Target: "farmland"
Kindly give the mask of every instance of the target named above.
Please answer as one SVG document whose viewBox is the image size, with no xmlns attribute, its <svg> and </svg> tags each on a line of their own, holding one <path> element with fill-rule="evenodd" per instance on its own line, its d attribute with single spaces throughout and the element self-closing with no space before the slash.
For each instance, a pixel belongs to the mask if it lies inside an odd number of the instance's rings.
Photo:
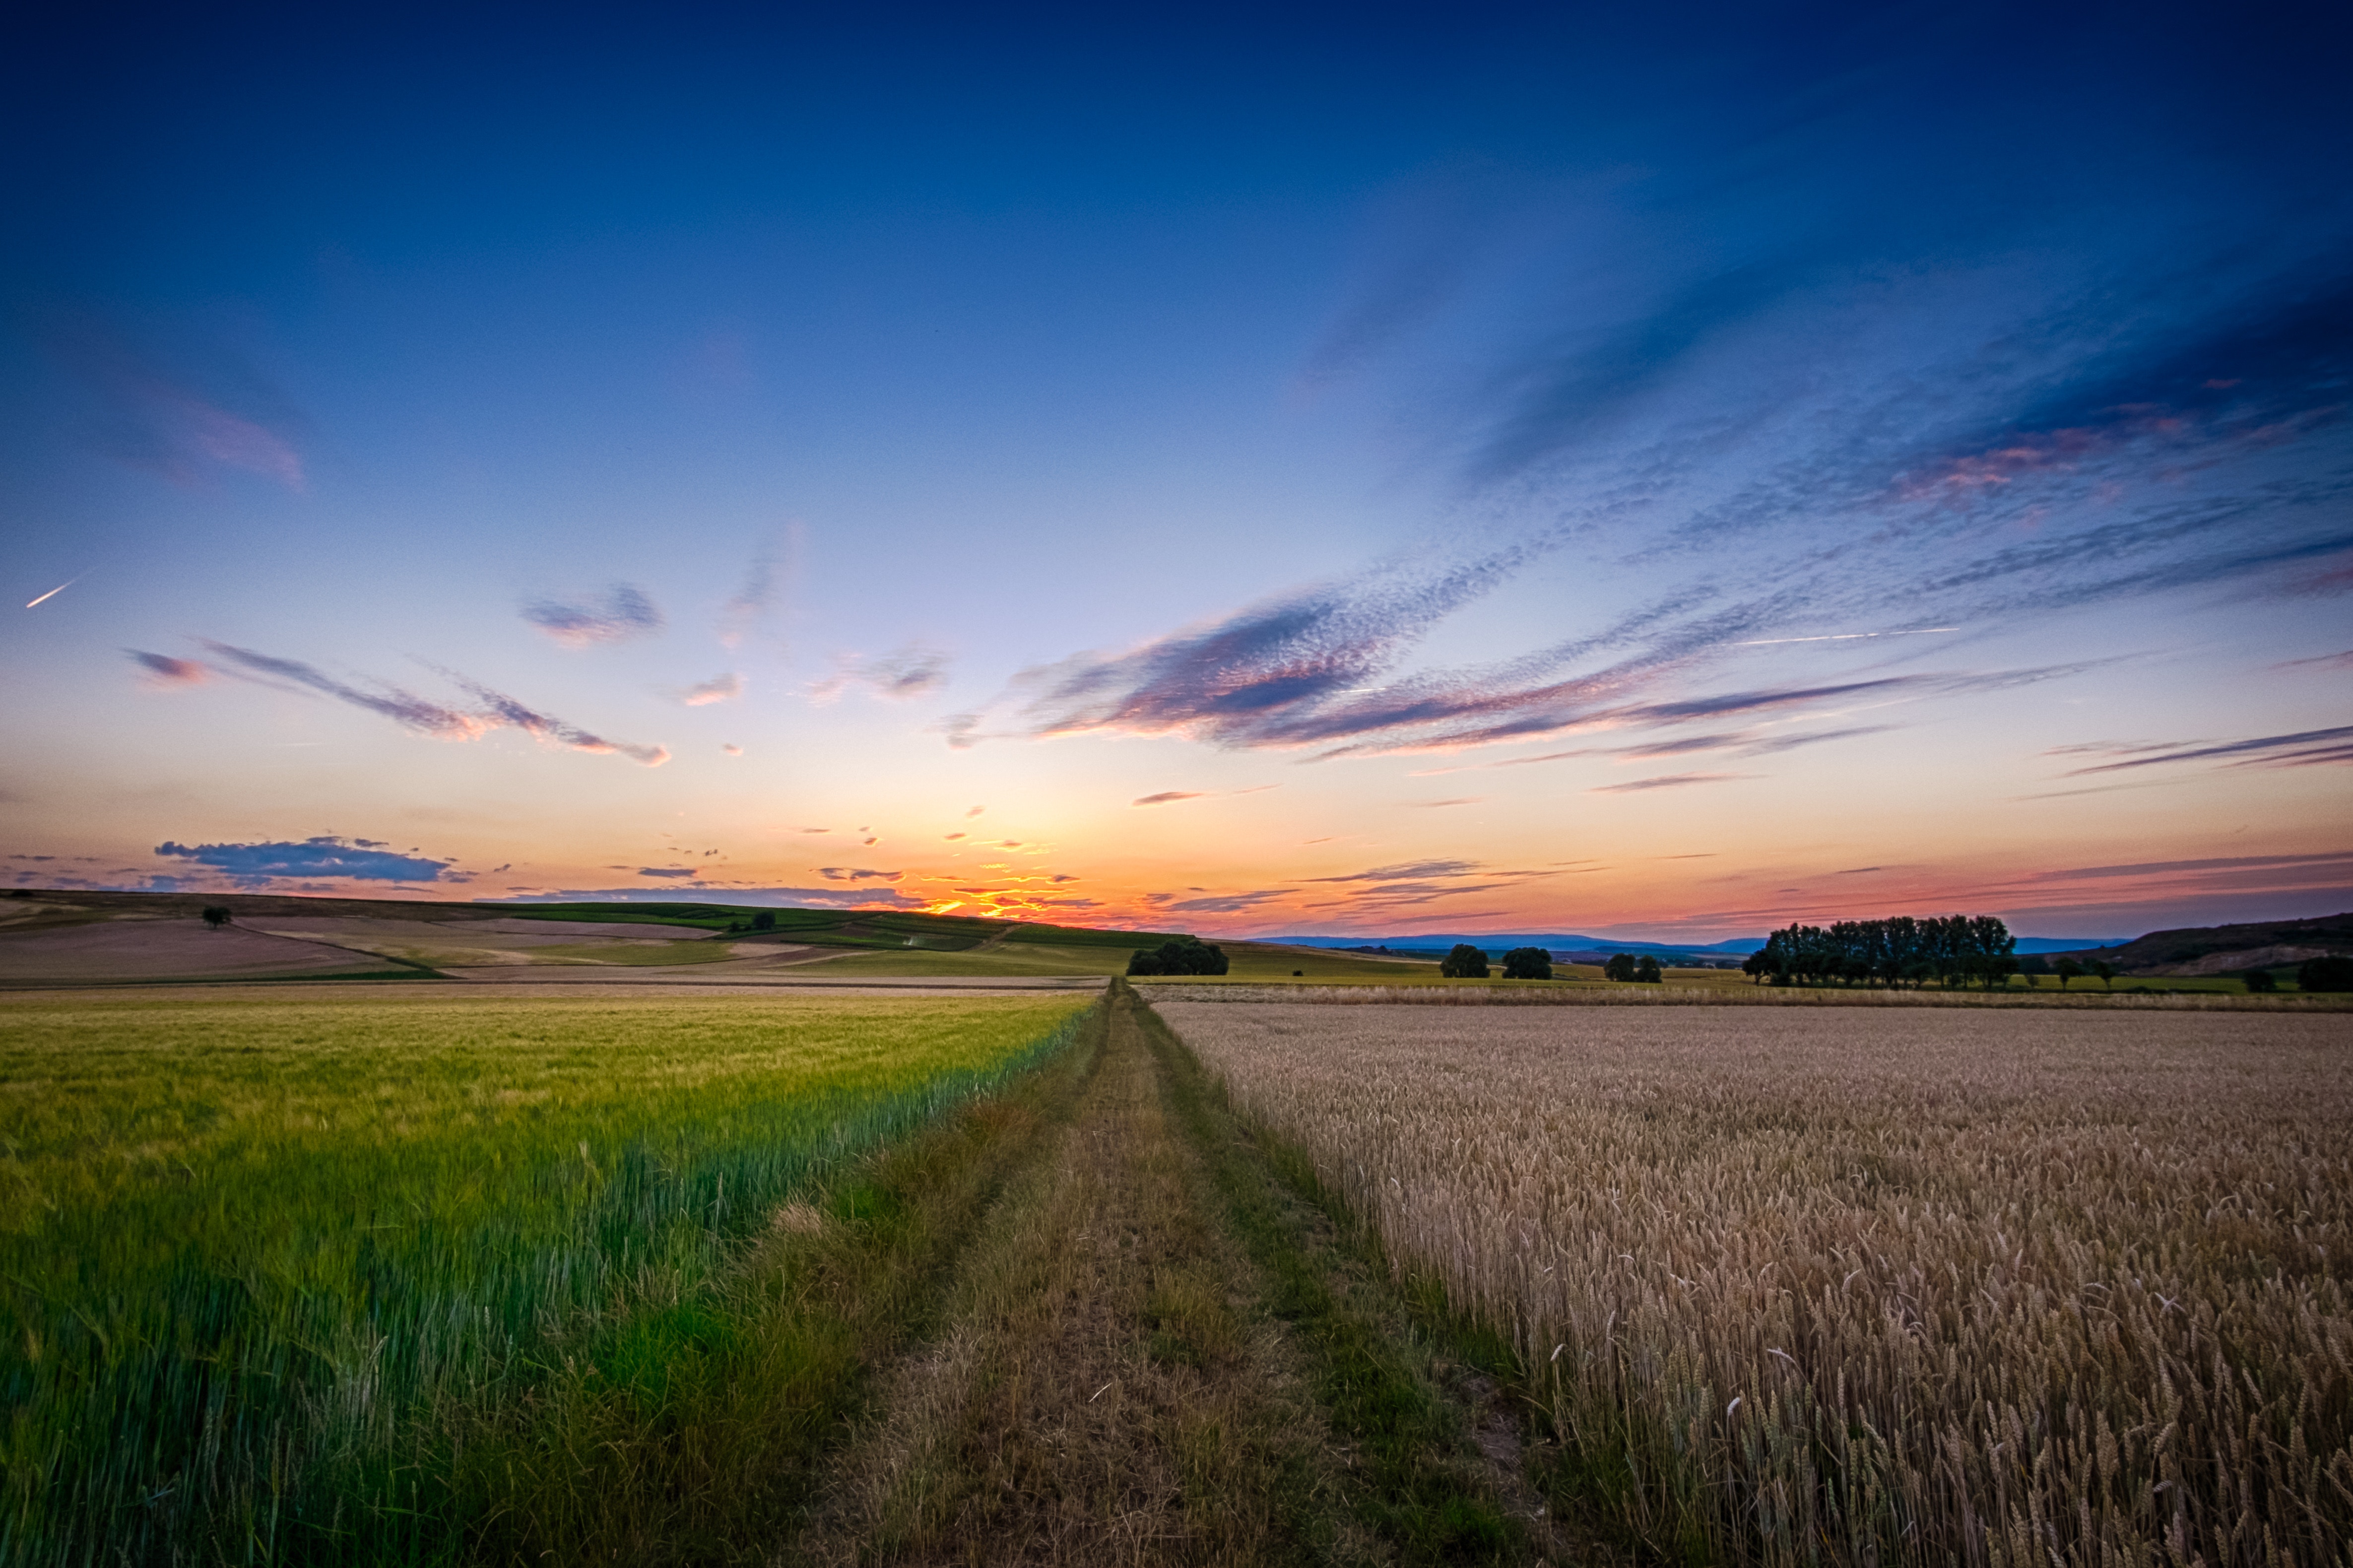
<svg viewBox="0 0 2353 1568">
<path fill-rule="evenodd" d="M 1440 1293 L 1464 1322 L 1507 1343 L 1523 1393 L 1542 1414 L 1550 1495 L 1652 1551 L 1690 1560 L 1992 1563 L 2340 1561 L 2353 1542 L 2353 1321 L 2343 1279 L 2353 1219 L 2353 1071 L 2341 1017 L 2221 1011 L 1985 1009 L 1316 1006 L 1199 1002 L 1163 986 L 1159 1006 L 1246 1116 L 1297 1147 L 1314 1181 L 1370 1223 L 1400 1275 Z"/>
<path fill-rule="evenodd" d="M 459 1412 L 496 1412 L 544 1388 L 585 1326 L 621 1338 L 607 1360 L 626 1367 L 630 1333 L 657 1381 L 671 1352 L 688 1361 L 698 1296 L 792 1194 L 1058 1050 L 1089 1004 L 1089 997 L 533 999 L 308 993 L 13 1001 L 0 1010 L 0 1390 L 7 1414 L 0 1557 L 13 1563 L 161 1559 L 175 1550 L 312 1556 L 355 1537 L 385 1557 L 424 1549 L 465 1472 L 456 1460 L 418 1468 Z"/>
</svg>

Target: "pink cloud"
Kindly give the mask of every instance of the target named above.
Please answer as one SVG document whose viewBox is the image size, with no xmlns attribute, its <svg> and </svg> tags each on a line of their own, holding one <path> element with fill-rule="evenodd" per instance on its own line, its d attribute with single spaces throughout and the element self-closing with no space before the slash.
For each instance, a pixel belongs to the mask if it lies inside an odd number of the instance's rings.
<svg viewBox="0 0 2353 1568">
<path fill-rule="evenodd" d="M 743 679 L 733 673 L 723 673 L 710 679 L 687 688 L 681 696 L 682 703 L 691 707 L 710 705 L 728 700 L 741 694 L 744 688 Z"/>
<path fill-rule="evenodd" d="M 213 673 L 209 667 L 199 661 L 177 658 L 132 649 L 131 657 L 145 672 L 144 684 L 154 689 L 172 689 L 202 684 L 212 679 Z"/>
</svg>

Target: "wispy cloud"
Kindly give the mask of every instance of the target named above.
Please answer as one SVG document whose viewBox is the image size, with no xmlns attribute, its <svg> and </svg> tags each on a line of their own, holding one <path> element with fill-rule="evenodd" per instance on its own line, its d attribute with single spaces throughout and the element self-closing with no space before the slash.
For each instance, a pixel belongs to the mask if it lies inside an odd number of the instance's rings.
<svg viewBox="0 0 2353 1568">
<path fill-rule="evenodd" d="M 186 859 L 243 884 L 259 886 L 282 878 L 330 878 L 407 883 L 441 881 L 453 860 L 392 852 L 383 841 L 352 840 L 334 836 L 321 836 L 301 841 L 234 842 L 192 845 L 165 841 L 153 849 L 158 857 Z"/>
<path fill-rule="evenodd" d="M 886 700 L 903 700 L 927 694 L 947 684 L 950 658 L 946 652 L 913 641 L 888 654 L 870 660 L 854 655 L 837 656 L 832 673 L 810 686 L 812 700 L 821 704 L 834 701 L 850 689 L 860 688 Z"/>
<path fill-rule="evenodd" d="M 704 880 L 691 890 L 698 902 L 749 908 L 794 907 L 909 910 L 924 908 L 926 901 L 888 887 L 795 887 L 727 883 Z M 593 900 L 654 902 L 678 900 L 681 889 L 641 886 L 552 889 L 515 893 L 483 902 L 522 904 Z"/>
<path fill-rule="evenodd" d="M 566 600 L 544 597 L 525 602 L 519 611 L 525 620 L 565 647 L 578 648 L 598 644 L 616 643 L 659 633 L 666 624 L 664 616 L 642 590 L 626 584 L 615 584 L 602 595 Z"/>
<path fill-rule="evenodd" d="M 818 874 L 829 881 L 852 882 L 880 881 L 889 883 L 897 883 L 904 879 L 906 872 L 839 867 L 818 868 Z"/>
<path fill-rule="evenodd" d="M 1252 909 L 1265 902 L 1288 896 L 1288 889 L 1273 889 L 1229 894 L 1216 894 L 1180 899 L 1170 893 L 1145 894 L 1144 900 L 1158 914 L 1233 913 Z"/>
<path fill-rule="evenodd" d="M 695 868 L 639 868 L 635 874 L 642 878 L 662 879 L 691 879 L 699 875 Z"/>
<path fill-rule="evenodd" d="M 1263 793 L 1282 786 L 1274 784 L 1265 784 L 1240 790 L 1210 792 L 1188 791 L 1166 791 L 1138 797 L 1131 802 L 1132 806 L 1150 806 L 1203 798 L 1231 798 Z"/>
<path fill-rule="evenodd" d="M 1400 863 L 1343 875 L 1304 879 L 1311 882 L 1339 883 L 1380 883 L 1472 876 L 1481 874 L 1478 863 L 1466 860 L 1441 858 Z"/>
<path fill-rule="evenodd" d="M 686 688 L 680 697 L 685 706 L 697 707 L 720 703 L 739 696 L 744 689 L 744 681 L 738 674 L 724 673 Z"/>
<path fill-rule="evenodd" d="M 585 752 L 619 754 L 648 766 L 658 766 L 670 758 L 664 747 L 611 741 L 531 708 L 506 695 L 454 672 L 442 672 L 477 699 L 478 707 L 462 707 L 434 701 L 388 683 L 372 682 L 365 688 L 339 679 L 306 663 L 206 639 L 202 644 L 213 658 L 213 668 L 269 684 L 311 690 L 387 719 L 415 733 L 443 741 L 471 741 L 502 728 L 516 728 L 542 742 Z M 133 654 L 133 659 L 152 672 L 153 656 Z"/>
<path fill-rule="evenodd" d="M 2286 767 L 2353 763 L 2353 725 L 2212 743 L 2196 743 L 2159 748 L 2145 746 L 2125 748 L 2144 753 L 2126 756 L 2121 760 L 2068 770 L 2066 777 L 2109 773 L 2185 762 L 2227 759 L 2236 766 Z"/>
<path fill-rule="evenodd" d="M 154 353 L 155 345 L 135 348 L 115 330 L 90 318 L 53 321 L 47 336 L 50 349 L 98 397 L 97 440 L 103 450 L 120 461 L 183 485 L 195 484 L 225 469 L 262 477 L 297 493 L 306 490 L 309 478 L 294 436 L 306 423 L 281 394 L 224 343 L 182 344 L 179 353 Z"/>
<path fill-rule="evenodd" d="M 202 684 L 211 679 L 212 671 L 202 662 L 137 650 L 126 650 L 145 673 L 145 684 L 159 689 L 188 687 Z"/>
<path fill-rule="evenodd" d="M 1759 777 L 1756 774 L 1713 772 L 1691 772 L 1659 776 L 1609 785 L 1597 786 L 1587 793 L 1599 794 L 1628 794 Z"/>
<path fill-rule="evenodd" d="M 719 639 L 724 647 L 736 647 L 767 621 L 790 585 L 801 542 L 800 525 L 793 523 L 755 552 L 738 587 L 722 608 L 719 620 Z"/>
</svg>

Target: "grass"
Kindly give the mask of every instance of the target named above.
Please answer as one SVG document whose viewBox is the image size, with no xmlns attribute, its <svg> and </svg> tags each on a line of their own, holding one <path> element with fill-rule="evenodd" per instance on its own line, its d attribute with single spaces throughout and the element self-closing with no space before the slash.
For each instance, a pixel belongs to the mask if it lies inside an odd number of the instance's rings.
<svg viewBox="0 0 2353 1568">
<path fill-rule="evenodd" d="M 1073 1092 L 1034 1162 L 1013 1175 L 944 1290 L 944 1307 L 925 1342 L 883 1378 L 873 1416 L 832 1463 L 825 1500 L 782 1561 L 826 1564 L 1018 1561 L 1041 1564 L 1469 1563 L 1531 1561 L 1526 1535 L 1502 1509 L 1460 1413 L 1430 1383 L 1428 1354 L 1392 1331 L 1380 1279 L 1347 1257 L 1321 1213 L 1289 1200 L 1260 1142 L 1240 1130 L 1192 1057 L 1124 985 L 1113 985 L 1098 1067 Z"/>
<path fill-rule="evenodd" d="M 2099 1563 L 2341 1561 L 2353 1544 L 2353 1315 L 2343 1275 L 2353 1214 L 2353 1095 L 2337 1019 L 2294 1014 L 2020 1008 L 1994 1024 L 1981 1009 L 1421 1009 L 1215 1005 L 1158 1004 L 1249 1117 L 1293 1147 L 1377 1233 L 1398 1269 L 1441 1279 L 1449 1306 L 1513 1347 L 1518 1384 L 1553 1445 L 1546 1472 L 1556 1506 L 1594 1511 L 1662 1556 L 1740 1563 Z"/>
<path fill-rule="evenodd" d="M 1103 1042 L 1103 1011 L 1083 1014 L 1071 1049 L 922 1131 L 829 1173 L 823 1184 L 770 1213 L 767 1225 L 708 1291 L 655 1300 L 639 1311 L 613 1313 L 548 1346 L 551 1372 L 532 1399 L 460 1414 L 442 1430 L 448 1517 L 465 1521 L 465 1556 L 484 1563 L 765 1563 L 820 1496 L 828 1458 L 868 1402 L 874 1371 L 937 1321 L 945 1276 L 997 1217 L 1007 1183 L 1032 1166 L 1092 1073 Z"/>
<path fill-rule="evenodd" d="M 785 1199 L 879 1142 L 902 1137 L 1060 1047 L 1086 1003 L 1070 997 L 837 1000 L 824 997 L 500 1001 L 436 997 L 125 999 L 0 1004 L 0 1395 L 5 1407 L 0 1560 L 46 1563 L 240 1552 L 305 1558 L 428 1529 L 436 1480 L 412 1460 L 418 1436 L 453 1409 L 494 1410 L 555 1376 L 550 1349 L 582 1321 L 648 1325 L 637 1364 L 662 1376 L 663 1310 L 684 1312 Z"/>
<path fill-rule="evenodd" d="M 1008 943 L 976 952 L 937 952 L 910 951 L 853 953 L 809 966 L 804 973 L 812 980 L 862 975 L 900 977 L 1112 975 L 1124 973 L 1128 950 L 1096 946 L 1058 947 L 1034 943 Z"/>
<path fill-rule="evenodd" d="M 663 942 L 554 944 L 522 950 L 535 963 L 554 961 L 565 963 L 632 966 L 667 966 L 720 962 L 740 956 L 733 943 L 705 939 Z"/>
</svg>

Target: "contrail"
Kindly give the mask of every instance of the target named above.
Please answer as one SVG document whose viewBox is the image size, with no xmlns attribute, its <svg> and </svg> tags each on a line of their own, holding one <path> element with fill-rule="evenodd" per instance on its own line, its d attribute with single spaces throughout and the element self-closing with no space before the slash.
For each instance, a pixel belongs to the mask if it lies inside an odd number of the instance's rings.
<svg viewBox="0 0 2353 1568">
<path fill-rule="evenodd" d="M 25 607 L 28 609 L 35 607 L 58 595 L 79 581 L 78 576 L 54 588 L 28 602 Z"/>
</svg>

